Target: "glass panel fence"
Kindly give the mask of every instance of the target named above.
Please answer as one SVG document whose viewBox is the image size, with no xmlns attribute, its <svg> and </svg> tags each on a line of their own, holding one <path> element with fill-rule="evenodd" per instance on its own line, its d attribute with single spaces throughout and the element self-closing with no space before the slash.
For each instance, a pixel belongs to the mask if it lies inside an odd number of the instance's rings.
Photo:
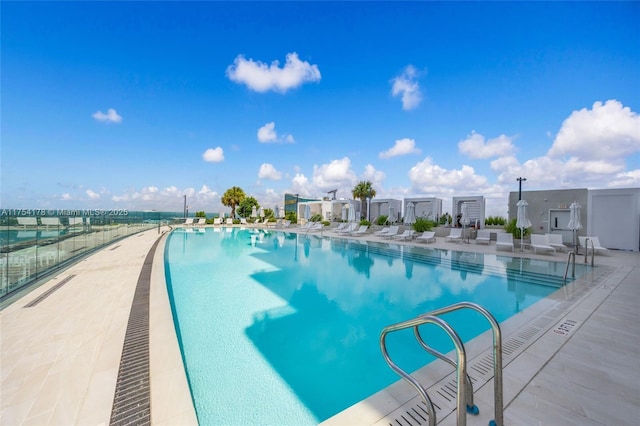
<svg viewBox="0 0 640 426">
<path fill-rule="evenodd" d="M 172 223 L 171 218 L 151 219 L 141 216 L 100 216 L 96 217 L 60 216 L 16 216 L 3 214 L 0 218 L 0 301 L 55 270 L 94 250 L 126 237 L 149 229 L 158 228 L 160 224 Z"/>
</svg>

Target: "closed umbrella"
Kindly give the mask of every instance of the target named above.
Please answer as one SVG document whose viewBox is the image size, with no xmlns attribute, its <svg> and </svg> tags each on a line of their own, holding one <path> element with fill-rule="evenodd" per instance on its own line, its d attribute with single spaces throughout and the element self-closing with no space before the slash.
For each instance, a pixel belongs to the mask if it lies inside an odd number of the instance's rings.
<svg viewBox="0 0 640 426">
<path fill-rule="evenodd" d="M 222 221 L 225 217 L 225 216 L 224 212 L 220 212 L 219 215 L 219 217 Z"/>
<path fill-rule="evenodd" d="M 306 221 L 309 221 L 311 217 L 311 212 L 310 205 L 308 204 L 305 205 L 304 213 L 304 217 Z"/>
<path fill-rule="evenodd" d="M 531 223 L 527 216 L 527 207 L 528 203 L 524 200 L 520 200 L 517 204 L 517 216 L 516 227 L 521 230 L 521 251 L 523 251 L 524 229 L 530 227 Z"/>
<path fill-rule="evenodd" d="M 252 209 L 251 216 L 252 218 L 256 218 L 257 216 L 257 211 L 256 206 L 253 206 Z"/>
<path fill-rule="evenodd" d="M 404 219 L 404 223 L 410 225 L 414 224 L 416 220 L 415 215 L 415 204 L 411 202 L 407 204 L 407 207 Z"/>
<path fill-rule="evenodd" d="M 276 205 L 274 209 L 275 215 L 276 218 L 280 218 L 280 211 L 279 206 Z"/>
<path fill-rule="evenodd" d="M 348 216 L 348 221 L 351 222 L 355 222 L 355 207 L 354 205 L 350 205 L 349 207 Z"/>
<path fill-rule="evenodd" d="M 581 207 L 578 203 L 574 201 L 570 207 L 570 218 L 568 228 L 573 231 L 573 243 L 574 251 L 578 252 L 577 251 L 577 242 L 576 240 L 577 230 L 582 229 L 580 217 L 581 211 Z"/>
<path fill-rule="evenodd" d="M 346 204 L 342 206 L 341 213 L 341 220 L 343 221 L 347 221 L 348 217 L 348 208 Z"/>
<path fill-rule="evenodd" d="M 259 214 L 260 217 L 262 218 L 266 217 L 265 216 L 264 208 L 262 207 L 260 207 Z"/>
<path fill-rule="evenodd" d="M 390 206 L 389 209 L 389 213 L 388 222 L 392 224 L 395 223 L 395 210 L 393 206 Z"/>
<path fill-rule="evenodd" d="M 466 234 L 466 226 L 469 224 L 470 220 L 468 210 L 468 205 L 467 203 L 463 203 L 461 207 L 461 222 L 463 226 L 463 238 Z"/>
</svg>

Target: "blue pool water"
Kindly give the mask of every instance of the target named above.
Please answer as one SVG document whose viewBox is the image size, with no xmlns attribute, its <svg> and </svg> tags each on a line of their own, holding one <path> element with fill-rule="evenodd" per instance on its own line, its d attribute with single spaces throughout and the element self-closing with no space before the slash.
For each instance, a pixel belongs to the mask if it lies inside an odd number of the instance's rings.
<svg viewBox="0 0 640 426">
<path fill-rule="evenodd" d="M 199 232 L 174 231 L 170 236 L 165 249 L 166 276 L 177 330 L 198 419 L 201 425 L 234 424 L 267 424 L 290 425 L 316 424 L 400 379 L 387 366 L 380 353 L 379 334 L 383 327 L 459 301 L 473 301 L 487 308 L 501 322 L 556 290 L 565 264 L 416 247 L 407 247 L 279 232 L 260 232 L 249 229 L 217 228 Z M 389 353 L 405 370 L 414 371 L 432 360 L 415 342 L 412 332 L 391 334 L 388 338 Z M 445 316 L 466 341 L 489 328 L 477 313 L 462 311 Z M 453 347 L 438 330 L 434 330 L 432 345 L 446 352 Z"/>
</svg>

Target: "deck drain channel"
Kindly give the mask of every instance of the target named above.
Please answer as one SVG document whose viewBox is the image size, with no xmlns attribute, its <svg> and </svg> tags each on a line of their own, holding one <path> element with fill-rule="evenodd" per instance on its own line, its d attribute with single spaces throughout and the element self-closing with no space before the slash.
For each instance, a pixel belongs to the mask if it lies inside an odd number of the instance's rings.
<svg viewBox="0 0 640 426">
<path fill-rule="evenodd" d="M 45 299 L 77 275 L 70 275 L 65 278 L 56 284 L 48 290 L 35 299 L 31 301 L 31 302 L 24 306 L 24 308 L 33 307 L 35 306 Z"/>
<path fill-rule="evenodd" d="M 159 237 L 151 248 L 146 257 L 138 279 L 128 321 L 119 369 L 110 421 L 110 425 L 151 425 L 150 398 L 149 353 L 149 303 L 150 281 L 153 258 L 160 239 Z"/>
</svg>

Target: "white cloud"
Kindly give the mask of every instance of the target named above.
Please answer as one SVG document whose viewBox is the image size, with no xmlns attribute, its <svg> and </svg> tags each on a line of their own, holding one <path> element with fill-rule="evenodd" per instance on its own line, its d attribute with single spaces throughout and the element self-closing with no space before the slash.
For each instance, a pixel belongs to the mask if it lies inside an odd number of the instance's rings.
<svg viewBox="0 0 640 426">
<path fill-rule="evenodd" d="M 72 200 L 72 197 L 70 193 L 63 193 L 61 197 L 62 200 Z"/>
<path fill-rule="evenodd" d="M 100 199 L 100 194 L 93 191 L 94 190 L 89 189 L 85 191 L 87 195 L 90 199 L 95 200 Z"/>
<path fill-rule="evenodd" d="M 401 156 L 411 154 L 420 154 L 421 150 L 415 147 L 415 139 L 404 138 L 402 139 L 396 140 L 394 146 L 388 150 L 383 152 L 379 153 L 379 158 L 384 159 L 388 159 L 397 156 Z"/>
<path fill-rule="evenodd" d="M 325 192 L 325 191 L 347 186 L 351 186 L 356 180 L 356 176 L 351 167 L 351 160 L 347 157 L 337 160 L 333 160 L 329 163 L 320 166 L 314 165 L 313 170 L 313 183 L 319 192 Z"/>
<path fill-rule="evenodd" d="M 392 90 L 391 92 L 394 97 L 401 95 L 403 110 L 410 110 L 416 108 L 422 100 L 422 94 L 418 83 L 416 80 L 418 76 L 417 70 L 412 65 L 408 65 L 399 76 L 395 77 L 392 81 Z"/>
<path fill-rule="evenodd" d="M 210 148 L 205 151 L 202 155 L 203 160 L 207 162 L 222 162 L 224 159 L 224 155 L 223 150 L 220 146 L 215 148 Z"/>
<path fill-rule="evenodd" d="M 410 169 L 408 174 L 414 188 L 422 193 L 445 194 L 451 194 L 464 192 L 468 194 L 482 192 L 488 185 L 487 178 L 477 175 L 472 167 L 464 164 L 461 169 L 448 170 L 436 165 L 429 156 Z"/>
<path fill-rule="evenodd" d="M 365 170 L 361 178 L 366 181 L 370 181 L 377 192 L 381 190 L 383 181 L 386 177 L 385 173 L 381 171 L 375 169 L 374 165 L 368 164 L 365 166 Z"/>
<path fill-rule="evenodd" d="M 240 55 L 234 60 L 234 64 L 229 66 L 226 71 L 227 77 L 232 81 L 243 84 L 255 91 L 260 92 L 274 91 L 284 93 L 290 89 L 298 87 L 304 83 L 320 81 L 321 75 L 317 65 L 312 65 L 308 62 L 300 60 L 297 53 L 293 52 L 286 55 L 286 62 L 281 69 L 277 60 L 274 61 L 269 65 L 265 63 L 251 59 L 247 60 L 244 56 Z"/>
<path fill-rule="evenodd" d="M 615 161 L 627 155 L 640 152 L 640 116 L 616 100 L 609 100 L 604 103 L 595 102 L 591 110 L 584 108 L 578 111 L 574 111 L 563 123 L 548 153 L 552 157 L 573 156 L 580 160 L 610 160 Z"/>
<path fill-rule="evenodd" d="M 257 136 L 259 143 L 270 143 L 279 142 L 294 143 L 294 139 L 292 135 L 288 134 L 285 134 L 280 137 L 279 138 L 275 130 L 275 122 L 269 122 L 263 126 L 258 129 Z"/>
<path fill-rule="evenodd" d="M 263 126 L 258 129 L 257 135 L 258 141 L 262 143 L 273 142 L 277 141 L 277 135 L 275 131 L 275 122 L 269 122 Z"/>
<path fill-rule="evenodd" d="M 466 139 L 458 143 L 458 147 L 460 152 L 472 158 L 483 159 L 499 156 L 507 156 L 512 154 L 515 150 L 512 143 L 512 139 L 504 134 L 485 142 L 484 136 L 473 131 L 470 136 L 469 134 Z"/>
<path fill-rule="evenodd" d="M 98 111 L 91 116 L 98 121 L 104 122 L 108 122 L 119 123 L 122 121 L 122 117 L 117 113 L 115 109 L 111 108 L 109 108 L 107 113 L 106 114 L 100 111 Z"/>
<path fill-rule="evenodd" d="M 276 168 L 271 164 L 267 163 L 263 163 L 260 167 L 258 174 L 258 179 L 280 180 L 282 177 L 282 173 L 276 170 Z"/>
</svg>

